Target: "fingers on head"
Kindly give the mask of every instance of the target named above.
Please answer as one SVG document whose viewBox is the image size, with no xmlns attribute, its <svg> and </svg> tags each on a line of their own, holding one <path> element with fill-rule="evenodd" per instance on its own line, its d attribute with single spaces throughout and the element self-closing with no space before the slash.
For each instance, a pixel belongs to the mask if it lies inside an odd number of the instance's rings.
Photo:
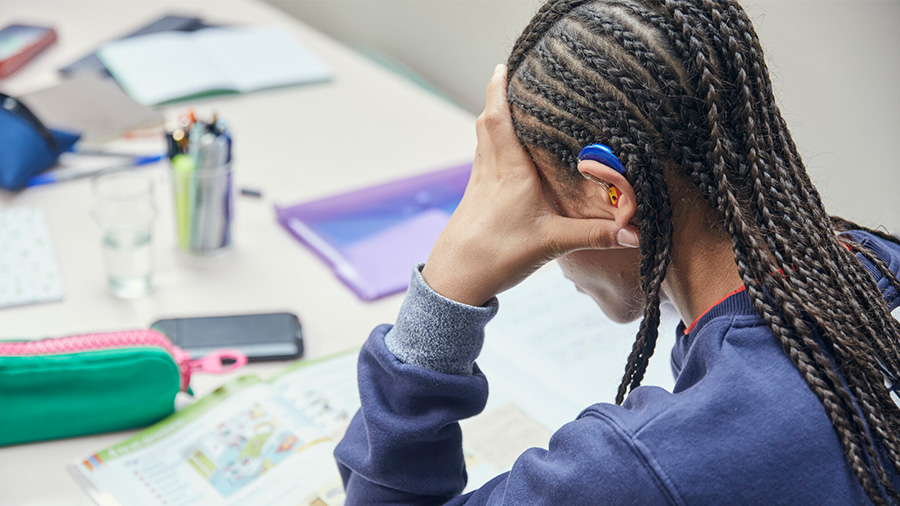
<svg viewBox="0 0 900 506">
<path fill-rule="evenodd" d="M 507 71 L 506 66 L 501 64 L 497 66 L 487 86 L 485 108 L 482 114 L 484 118 L 484 126 L 490 130 L 495 128 L 502 127 L 511 122 L 509 119 L 509 107 L 507 101 Z"/>
<path fill-rule="evenodd" d="M 515 139 L 512 123 L 508 107 L 504 109 L 498 108 L 486 109 L 480 114 L 476 120 L 476 132 L 479 142 L 483 142 L 492 138 L 501 139 L 508 137 Z"/>
<path fill-rule="evenodd" d="M 488 109 L 493 105 L 494 105 L 498 96 L 502 97 L 502 102 L 506 102 L 507 74 L 507 67 L 503 64 L 498 64 L 495 67 L 492 75 L 488 83 L 486 91 L 486 109 Z"/>
<path fill-rule="evenodd" d="M 593 222 L 588 225 L 587 234 L 587 247 L 591 249 L 603 249 L 622 248 L 617 239 L 617 234 L 620 228 L 614 221 L 606 220 L 590 220 Z"/>
<path fill-rule="evenodd" d="M 561 217 L 552 225 L 552 232 L 547 235 L 555 255 L 562 255 L 572 251 L 587 249 L 609 249 L 622 247 L 617 240 L 617 234 L 620 228 L 613 220 L 601 219 L 567 218 Z"/>
</svg>

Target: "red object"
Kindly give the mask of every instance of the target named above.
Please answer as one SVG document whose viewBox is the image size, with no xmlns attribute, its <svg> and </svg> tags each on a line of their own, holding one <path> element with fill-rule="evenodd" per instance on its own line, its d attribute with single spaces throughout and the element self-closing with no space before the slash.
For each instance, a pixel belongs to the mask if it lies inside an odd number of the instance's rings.
<svg viewBox="0 0 900 506">
<path fill-rule="evenodd" d="M 688 326 L 684 329 L 683 334 L 686 335 L 693 331 L 700 319 L 708 313 L 712 308 L 721 303 L 731 296 L 736 294 L 745 290 L 746 287 L 743 286 L 738 289 L 726 295 L 706 310 L 699 316 Z"/>
<path fill-rule="evenodd" d="M 57 34 L 53 28 L 14 24 L 0 30 L 0 78 L 5 78 L 13 73 L 57 40 Z"/>
<path fill-rule="evenodd" d="M 620 194 L 616 186 L 610 185 L 608 191 L 611 203 L 614 207 L 618 208 L 619 198 Z"/>
</svg>

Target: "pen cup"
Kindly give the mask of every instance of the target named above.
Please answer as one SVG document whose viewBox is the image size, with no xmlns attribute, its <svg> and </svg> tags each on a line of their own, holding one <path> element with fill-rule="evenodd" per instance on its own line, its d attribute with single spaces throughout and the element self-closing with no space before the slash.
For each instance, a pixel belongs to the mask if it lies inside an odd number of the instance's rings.
<svg viewBox="0 0 900 506">
<path fill-rule="evenodd" d="M 217 256 L 225 252 L 232 244 L 231 227 L 233 209 L 232 164 L 228 163 L 219 166 L 197 169 L 189 156 L 179 154 L 173 158 L 171 164 L 178 249 L 196 256 Z"/>
</svg>

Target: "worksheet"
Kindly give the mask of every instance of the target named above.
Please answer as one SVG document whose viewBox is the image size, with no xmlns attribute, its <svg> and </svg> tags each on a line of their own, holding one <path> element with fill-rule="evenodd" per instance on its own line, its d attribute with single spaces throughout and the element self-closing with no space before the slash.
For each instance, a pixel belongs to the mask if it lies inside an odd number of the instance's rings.
<svg viewBox="0 0 900 506">
<path fill-rule="evenodd" d="M 478 363 L 492 385 L 499 382 L 498 388 L 508 387 L 516 390 L 507 394 L 525 407 L 537 420 L 554 429 L 575 418 L 585 408 L 597 402 L 613 402 L 640 325 L 640 320 L 627 324 L 619 324 L 609 320 L 590 297 L 577 291 L 573 283 L 565 279 L 558 264 L 554 262 L 545 266 L 513 289 L 500 295 L 500 311 L 487 327 L 485 344 Z M 675 342 L 675 328 L 681 320 L 671 305 L 663 305 L 659 335 L 654 354 L 651 358 L 642 385 L 655 385 L 670 391 L 675 385 L 669 357 Z M 542 395 L 527 395 L 528 388 Z"/>
<path fill-rule="evenodd" d="M 70 472 L 98 504 L 187 506 L 192 505 L 291 504 L 330 506 L 343 504 L 343 492 L 332 454 L 336 444 L 359 405 L 355 376 L 356 353 L 348 354 L 288 371 L 266 383 L 249 375 L 229 383 L 194 404 L 116 445 L 96 453 L 70 466 Z"/>
<path fill-rule="evenodd" d="M 99 504 L 148 506 L 229 505 L 279 505 L 340 506 L 345 498 L 333 454 L 334 449 L 360 405 L 356 379 L 357 350 L 331 358 L 296 363 L 266 382 L 250 375 L 232 381 L 183 410 L 119 443 L 70 465 L 70 472 Z M 488 378 L 492 390 L 484 413 L 461 422 L 464 455 L 469 477 L 466 491 L 474 490 L 511 467 L 520 454 L 532 446 L 546 448 L 552 433 L 592 403 L 613 401 L 638 324 L 618 325 L 608 321 L 590 298 L 577 292 L 553 263 L 500 297 L 501 312 L 486 328 L 486 341 L 478 364 Z M 669 311 L 660 332 L 657 357 L 652 360 L 644 383 L 671 389 L 673 382 L 668 359 L 677 318 Z"/>
</svg>

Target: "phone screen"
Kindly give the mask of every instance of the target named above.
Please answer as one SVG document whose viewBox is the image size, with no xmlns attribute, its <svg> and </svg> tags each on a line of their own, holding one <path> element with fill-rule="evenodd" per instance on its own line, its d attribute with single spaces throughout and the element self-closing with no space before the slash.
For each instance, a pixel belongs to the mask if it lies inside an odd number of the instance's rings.
<svg viewBox="0 0 900 506">
<path fill-rule="evenodd" d="M 224 348 L 235 348 L 242 351 L 251 360 L 280 360 L 296 358 L 302 354 L 302 339 L 300 323 L 295 315 L 288 313 L 273 313 L 269 314 L 240 315 L 162 320 L 153 324 L 153 328 L 164 332 L 176 345 L 189 352 L 192 358 L 197 358 L 217 349 Z"/>
<path fill-rule="evenodd" d="M 0 30 L 0 62 L 18 53 L 27 47 L 33 44 L 46 34 L 49 29 L 42 27 L 37 27 L 21 25 L 11 25 Z"/>
</svg>

